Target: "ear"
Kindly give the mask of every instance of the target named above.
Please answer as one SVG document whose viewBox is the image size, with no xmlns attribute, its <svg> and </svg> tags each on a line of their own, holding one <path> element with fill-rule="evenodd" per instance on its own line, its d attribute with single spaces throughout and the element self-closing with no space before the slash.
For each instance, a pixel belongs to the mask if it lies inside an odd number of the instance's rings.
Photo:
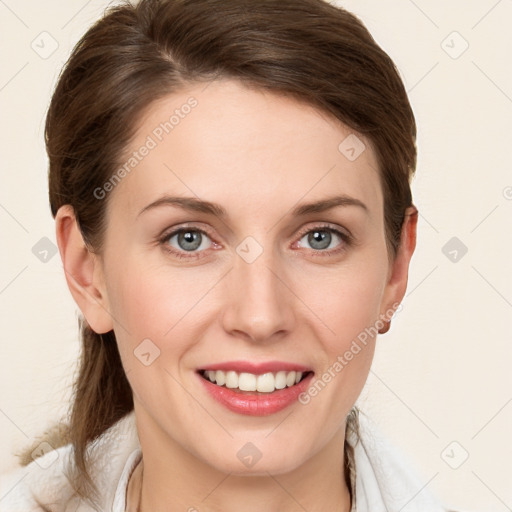
<svg viewBox="0 0 512 512">
<path fill-rule="evenodd" d="M 99 334 L 106 333 L 113 329 L 112 317 L 109 311 L 109 307 L 103 275 L 102 263 L 99 257 L 88 249 L 84 241 L 71 205 L 64 205 L 59 208 L 55 218 L 56 224 L 56 238 L 65 273 L 65 277 L 69 288 L 74 299 L 92 330 Z"/>
<path fill-rule="evenodd" d="M 408 281 L 408 273 L 410 261 L 416 246 L 418 211 L 415 206 L 409 206 L 405 212 L 405 216 L 402 227 L 400 244 L 395 259 L 391 265 L 388 275 L 388 281 L 385 288 L 381 305 L 381 318 L 390 319 L 389 311 L 395 311 L 398 304 L 400 304 L 405 294 Z"/>
</svg>

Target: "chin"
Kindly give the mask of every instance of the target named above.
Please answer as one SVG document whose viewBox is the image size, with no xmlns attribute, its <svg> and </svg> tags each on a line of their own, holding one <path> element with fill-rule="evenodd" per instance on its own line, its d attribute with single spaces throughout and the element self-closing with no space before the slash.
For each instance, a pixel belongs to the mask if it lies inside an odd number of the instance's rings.
<svg viewBox="0 0 512 512">
<path fill-rule="evenodd" d="M 263 476 L 267 477 L 269 473 L 273 475 L 285 474 L 294 470 L 303 463 L 303 453 L 301 453 L 301 460 L 295 459 L 283 458 L 282 454 L 277 450 L 273 450 L 272 456 L 265 456 L 264 450 L 260 451 L 250 442 L 238 449 L 234 449 L 232 457 L 226 457 L 226 453 L 223 454 L 222 459 L 209 460 L 205 460 L 208 464 L 220 472 L 227 473 L 238 476 Z"/>
</svg>

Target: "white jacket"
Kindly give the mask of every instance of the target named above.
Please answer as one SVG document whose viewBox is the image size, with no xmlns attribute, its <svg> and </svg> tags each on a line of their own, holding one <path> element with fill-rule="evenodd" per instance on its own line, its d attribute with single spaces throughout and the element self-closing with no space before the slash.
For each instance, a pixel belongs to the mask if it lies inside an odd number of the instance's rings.
<svg viewBox="0 0 512 512">
<path fill-rule="evenodd" d="M 398 512 L 403 509 L 409 512 L 448 512 L 427 489 L 424 482 L 415 475 L 405 457 L 381 435 L 373 422 L 361 412 L 360 417 L 360 441 L 356 444 L 354 437 L 347 439 L 354 448 L 356 476 L 355 483 L 356 507 L 351 508 L 353 512 Z M 91 506 L 75 497 L 63 470 L 70 463 L 71 445 L 66 445 L 35 459 L 28 465 L 2 476 L 0 480 L 0 512 L 97 512 Z M 120 420 L 89 446 L 92 463 L 90 473 L 103 499 L 96 510 L 103 512 L 125 512 L 127 484 L 132 471 L 140 460 L 141 454 L 133 411 Z"/>
</svg>

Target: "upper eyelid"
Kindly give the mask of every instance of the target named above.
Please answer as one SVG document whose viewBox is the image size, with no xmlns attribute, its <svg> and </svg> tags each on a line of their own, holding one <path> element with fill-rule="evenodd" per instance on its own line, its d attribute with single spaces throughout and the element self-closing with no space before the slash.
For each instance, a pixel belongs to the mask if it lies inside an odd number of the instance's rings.
<svg viewBox="0 0 512 512">
<path fill-rule="evenodd" d="M 310 227 L 306 227 L 298 231 L 299 235 L 305 234 L 316 229 L 320 230 L 324 229 L 325 230 L 329 230 L 343 234 L 349 237 L 351 236 L 350 232 L 345 228 L 338 226 L 332 225 L 328 223 L 321 223 L 317 225 Z"/>
<path fill-rule="evenodd" d="M 177 234 L 181 232 L 185 232 L 188 230 L 193 231 L 197 231 L 207 235 L 211 238 L 216 238 L 211 235 L 209 230 L 205 228 L 193 225 L 189 226 L 188 225 L 184 225 L 173 228 L 166 229 L 159 238 L 162 239 L 168 239 Z"/>
</svg>

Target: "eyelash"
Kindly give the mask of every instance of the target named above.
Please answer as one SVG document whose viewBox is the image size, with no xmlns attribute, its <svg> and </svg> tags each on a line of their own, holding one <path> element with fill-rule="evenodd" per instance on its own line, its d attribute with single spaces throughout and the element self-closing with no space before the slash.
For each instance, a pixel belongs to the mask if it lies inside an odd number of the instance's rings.
<svg viewBox="0 0 512 512">
<path fill-rule="evenodd" d="M 347 250 L 355 242 L 352 236 L 326 224 L 311 227 L 299 232 L 299 240 L 309 233 L 316 231 L 327 231 L 336 235 L 343 241 L 340 248 L 325 250 L 319 250 L 311 249 L 313 256 L 325 257 L 337 254 Z M 196 255 L 206 252 L 205 250 L 197 252 L 191 252 L 188 256 L 185 251 L 178 251 L 170 247 L 168 243 L 171 238 L 178 234 L 188 232 L 197 232 L 205 235 L 213 241 L 213 237 L 206 230 L 195 227 L 188 227 L 184 226 L 164 234 L 163 236 L 159 238 L 159 242 L 163 247 L 165 251 L 180 259 L 187 258 L 198 259 Z M 200 259 L 205 256 L 199 256 Z"/>
</svg>

